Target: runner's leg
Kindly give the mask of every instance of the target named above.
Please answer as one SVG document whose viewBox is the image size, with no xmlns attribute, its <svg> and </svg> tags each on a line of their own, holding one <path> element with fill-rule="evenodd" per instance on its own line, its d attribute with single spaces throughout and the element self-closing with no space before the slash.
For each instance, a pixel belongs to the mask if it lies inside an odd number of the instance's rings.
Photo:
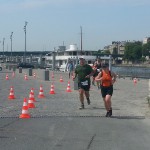
<svg viewBox="0 0 150 150">
<path fill-rule="evenodd" d="M 79 89 L 79 98 L 81 103 L 81 107 L 84 108 L 84 90 L 83 89 Z"/>
<path fill-rule="evenodd" d="M 106 98 L 107 97 L 103 98 L 105 108 L 107 112 L 109 111 L 109 107 L 106 100 Z"/>
<path fill-rule="evenodd" d="M 90 105 L 90 103 L 91 103 L 89 98 L 90 96 L 89 91 L 85 91 L 85 95 L 87 100 L 88 105 Z"/>
<path fill-rule="evenodd" d="M 109 111 L 109 116 L 112 116 L 112 112 L 111 101 L 111 95 L 106 95 L 106 103 L 108 107 L 107 109 L 109 109 L 106 111 Z"/>
</svg>

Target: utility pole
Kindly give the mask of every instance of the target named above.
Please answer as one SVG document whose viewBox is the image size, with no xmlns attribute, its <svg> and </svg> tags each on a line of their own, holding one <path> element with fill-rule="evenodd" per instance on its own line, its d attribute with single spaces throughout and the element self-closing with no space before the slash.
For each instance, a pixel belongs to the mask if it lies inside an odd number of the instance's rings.
<svg viewBox="0 0 150 150">
<path fill-rule="evenodd" d="M 26 62 L 26 27 L 28 22 L 26 20 L 25 22 L 24 30 L 25 34 L 25 47 L 24 58 L 24 62 Z"/>
<path fill-rule="evenodd" d="M 11 42 L 11 63 L 12 61 L 12 37 L 13 33 L 12 31 L 10 36 Z"/>
<path fill-rule="evenodd" d="M 3 38 L 3 63 L 4 61 L 4 48 L 5 42 L 5 38 Z"/>
<path fill-rule="evenodd" d="M 82 26 L 80 26 L 81 34 L 80 32 L 81 36 L 81 42 L 80 40 L 81 44 L 81 56 L 82 54 Z"/>
</svg>

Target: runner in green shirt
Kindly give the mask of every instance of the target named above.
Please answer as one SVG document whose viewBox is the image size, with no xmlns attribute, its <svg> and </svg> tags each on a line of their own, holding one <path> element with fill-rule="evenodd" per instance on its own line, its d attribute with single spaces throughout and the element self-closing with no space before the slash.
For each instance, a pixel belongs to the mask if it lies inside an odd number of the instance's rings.
<svg viewBox="0 0 150 150">
<path fill-rule="evenodd" d="M 80 64 L 76 67 L 75 72 L 75 76 L 73 77 L 73 81 L 78 75 L 78 80 L 79 96 L 81 104 L 81 107 L 78 109 L 84 109 L 84 93 L 87 100 L 88 105 L 90 105 L 89 93 L 90 85 L 91 81 L 90 83 L 90 76 L 94 75 L 93 74 L 93 70 L 91 66 L 85 63 L 85 59 L 83 57 L 79 58 L 80 60 Z"/>
</svg>

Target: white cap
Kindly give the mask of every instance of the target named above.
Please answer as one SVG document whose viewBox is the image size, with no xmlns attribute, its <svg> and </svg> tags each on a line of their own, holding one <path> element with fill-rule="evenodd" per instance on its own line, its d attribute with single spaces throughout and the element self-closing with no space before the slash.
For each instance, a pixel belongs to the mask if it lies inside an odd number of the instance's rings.
<svg viewBox="0 0 150 150">
<path fill-rule="evenodd" d="M 79 59 L 85 59 L 84 56 L 79 56 Z"/>
</svg>

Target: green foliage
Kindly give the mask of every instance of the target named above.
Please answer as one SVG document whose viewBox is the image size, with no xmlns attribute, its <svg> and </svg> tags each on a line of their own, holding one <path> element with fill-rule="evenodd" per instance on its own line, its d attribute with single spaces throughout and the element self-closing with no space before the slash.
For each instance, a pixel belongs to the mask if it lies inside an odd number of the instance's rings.
<svg viewBox="0 0 150 150">
<path fill-rule="evenodd" d="M 108 50 L 102 51 L 104 50 L 98 50 L 97 54 L 110 54 L 110 51 Z"/>
<path fill-rule="evenodd" d="M 125 45 L 125 49 L 123 59 L 124 60 L 135 62 L 140 62 L 138 61 L 142 62 L 141 61 L 143 62 L 146 61 L 145 56 L 149 56 L 150 58 L 150 42 L 147 42 L 149 43 L 143 45 L 141 41 L 136 41 L 134 42 L 127 42 Z M 99 56 L 99 54 L 101 55 L 105 54 L 104 55 L 106 54 L 109 55 L 110 53 L 110 51 L 109 50 L 105 50 L 105 51 L 99 49 L 97 53 Z M 118 49 L 115 47 L 114 46 L 112 54 L 114 55 L 114 57 L 113 55 L 114 59 L 116 59 L 118 54 Z"/>
<path fill-rule="evenodd" d="M 116 54 L 114 55 L 118 54 L 118 51 L 116 47 L 114 47 L 113 50 L 112 54 Z"/>
<path fill-rule="evenodd" d="M 104 54 L 110 54 L 110 52 L 111 51 L 108 50 L 104 51 Z"/>
<path fill-rule="evenodd" d="M 148 42 L 148 43 L 143 45 L 142 48 L 143 57 L 144 56 L 150 56 L 150 42 Z"/>
<path fill-rule="evenodd" d="M 125 47 L 124 58 L 124 59 L 130 61 L 135 62 L 141 59 L 142 55 L 142 43 L 140 42 L 131 42 L 133 43 L 130 42 L 126 43 Z"/>
</svg>

